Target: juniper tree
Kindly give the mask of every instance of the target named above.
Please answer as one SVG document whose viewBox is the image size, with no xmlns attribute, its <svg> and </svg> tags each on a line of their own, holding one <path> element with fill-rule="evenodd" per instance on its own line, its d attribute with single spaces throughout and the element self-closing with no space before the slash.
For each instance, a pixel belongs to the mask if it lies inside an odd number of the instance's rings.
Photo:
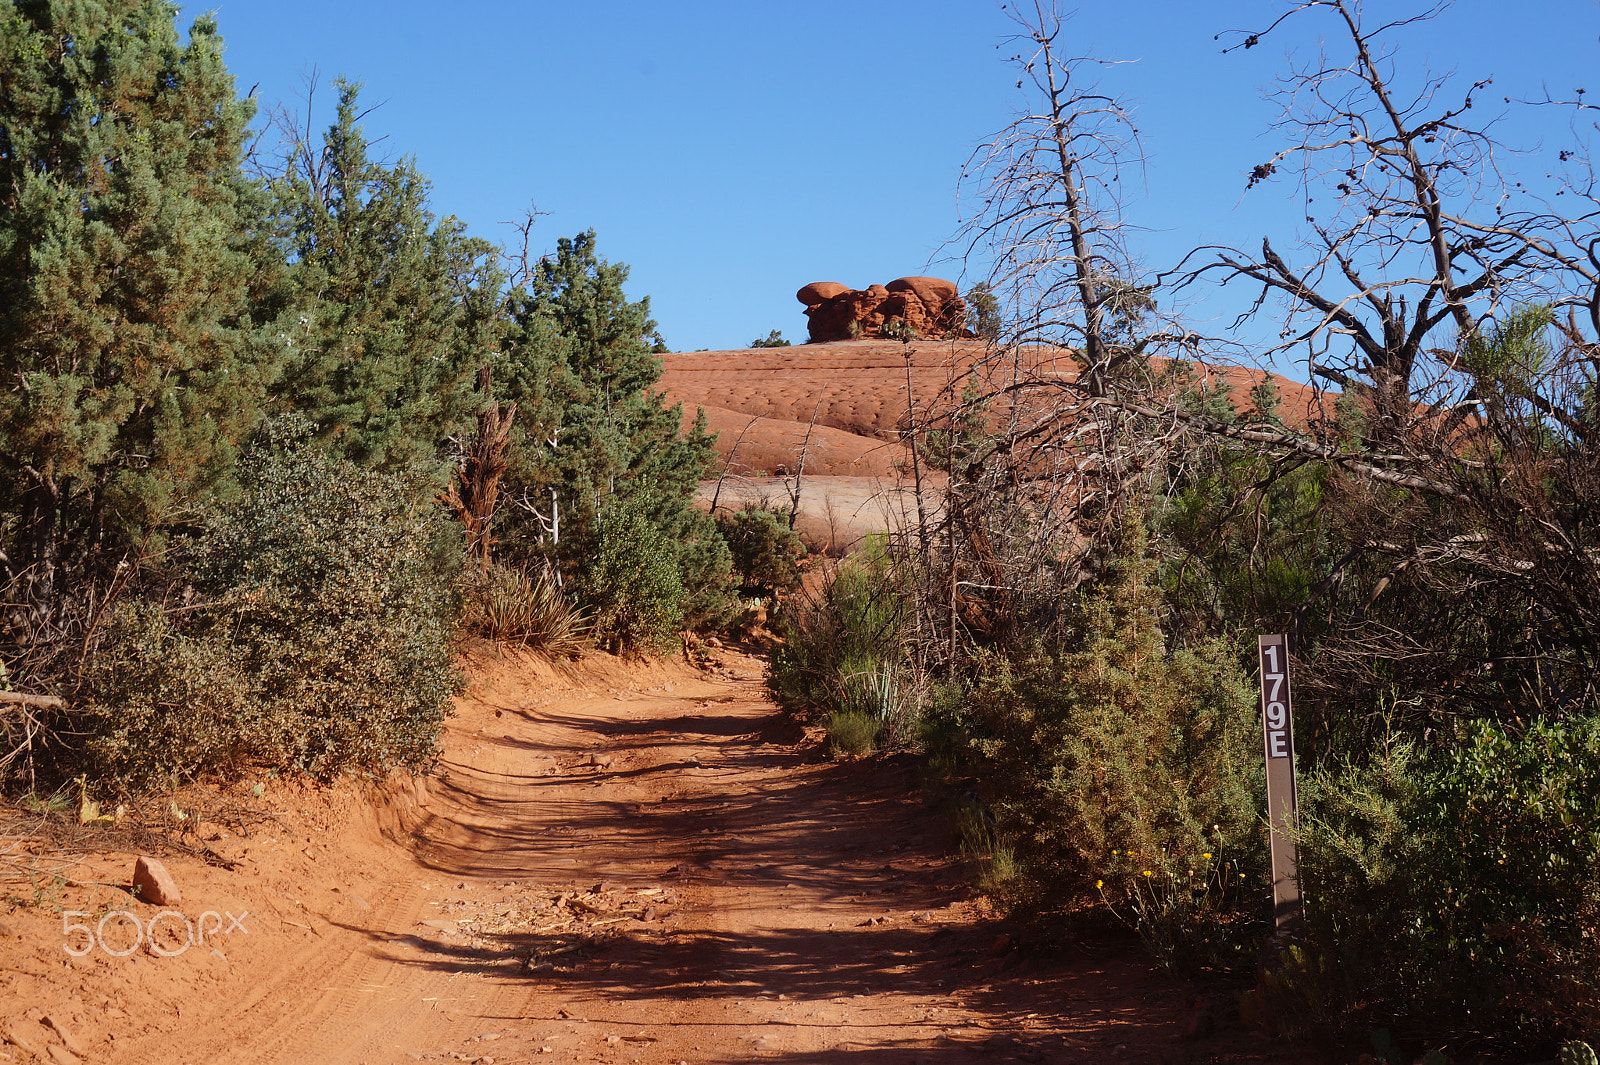
<svg viewBox="0 0 1600 1065">
<path fill-rule="evenodd" d="M 214 19 L 198 18 L 185 42 L 175 29 L 176 6 L 168 2 L 12 0 L 0 6 L 0 506 L 5 513 L 3 568 L 12 585 L 12 636 L 26 642 L 53 629 L 54 608 L 84 575 L 112 560 L 130 538 L 152 527 L 228 467 L 236 443 L 258 419 L 263 391 L 278 371 L 280 349 L 251 317 L 251 289 L 258 272 L 241 234 L 241 198 L 250 194 L 238 168 L 252 104 L 237 97 Z"/>
<path fill-rule="evenodd" d="M 439 220 L 428 210 L 429 184 L 409 159 L 390 165 L 372 158 L 360 121 L 357 85 L 339 80 L 336 118 L 315 149 L 305 133 L 294 138 L 284 171 L 274 182 L 283 255 L 291 264 L 297 297 L 304 309 L 291 358 L 275 393 L 277 407 L 302 411 L 315 419 L 332 452 L 363 464 L 391 468 L 430 457 L 480 400 L 474 383 L 495 339 L 502 276 L 489 243 L 466 236 L 465 227 L 452 216 Z"/>
<path fill-rule="evenodd" d="M 505 538 L 512 553 L 547 558 L 571 578 L 600 554 L 607 520 L 626 514 L 629 529 L 644 525 L 673 543 L 686 598 L 685 620 L 692 623 L 716 612 L 727 589 L 730 556 L 709 520 L 690 507 L 699 479 L 705 476 L 714 451 L 702 415 L 685 431 L 681 405 L 666 405 L 663 393 L 655 390 L 663 369 L 657 354 L 665 348 L 645 298 L 631 302 L 624 292 L 628 266 L 608 262 L 596 253 L 593 230 L 559 241 L 556 254 L 531 265 L 509 298 L 510 333 L 494 378 L 499 397 L 517 402 L 523 422 L 521 450 L 512 471 L 522 502 L 523 527 Z"/>
</svg>

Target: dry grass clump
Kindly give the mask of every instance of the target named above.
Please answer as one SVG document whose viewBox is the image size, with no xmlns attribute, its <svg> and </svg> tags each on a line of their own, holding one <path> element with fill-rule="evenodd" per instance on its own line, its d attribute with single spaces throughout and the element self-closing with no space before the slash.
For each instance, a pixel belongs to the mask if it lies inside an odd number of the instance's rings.
<svg viewBox="0 0 1600 1065">
<path fill-rule="evenodd" d="M 517 643 L 553 656 L 575 656 L 588 646 L 590 620 L 564 596 L 554 581 L 545 573 L 531 574 L 519 568 L 505 565 L 493 565 L 467 587 L 463 605 L 462 624 L 466 631 L 489 639 Z"/>
</svg>

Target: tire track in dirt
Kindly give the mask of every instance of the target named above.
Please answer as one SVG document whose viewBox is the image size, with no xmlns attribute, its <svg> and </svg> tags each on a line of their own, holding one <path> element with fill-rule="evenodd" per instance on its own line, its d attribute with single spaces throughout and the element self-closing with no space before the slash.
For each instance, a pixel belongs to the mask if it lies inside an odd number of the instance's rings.
<svg viewBox="0 0 1600 1065">
<path fill-rule="evenodd" d="M 643 691 L 621 666 L 615 676 L 496 670 L 450 724 L 440 779 L 431 780 L 424 814 L 410 826 L 419 878 L 391 884 L 369 913 L 333 913 L 276 972 L 269 992 L 231 1026 L 232 1057 L 213 1044 L 166 1045 L 145 1060 L 165 1063 L 207 1050 L 208 1060 L 284 1063 L 430 1060 L 450 1055 L 540 1061 L 663 1062 L 832 1057 L 919 1050 L 945 1058 L 960 1039 L 991 1038 L 945 989 L 948 954 L 929 955 L 925 941 L 966 922 L 963 894 L 903 768 L 875 767 L 876 781 L 862 781 L 862 767 L 825 763 L 764 697 L 755 660 L 735 659 L 737 675 L 712 678 L 685 668 L 659 667 Z M 644 891 L 674 900 L 646 919 L 605 920 L 541 933 L 538 917 L 481 935 L 470 933 L 478 918 L 531 899 L 581 895 L 598 886 L 614 896 Z"/>
<path fill-rule="evenodd" d="M 732 683 L 689 677 L 670 692 L 575 692 L 552 709 L 503 692 L 493 728 L 449 767 L 450 815 L 423 829 L 422 862 L 453 876 L 528 877 L 544 885 L 672 891 L 681 908 L 664 922 L 633 922 L 586 947 L 578 962 L 532 975 L 520 1013 L 556 1024 L 538 1050 L 579 1060 L 724 1060 L 865 1050 L 878 1045 L 933 1048 L 938 1031 L 909 1032 L 903 1002 L 888 1010 L 864 1010 L 855 996 L 884 993 L 898 962 L 915 957 L 909 940 L 932 935 L 958 892 L 936 852 L 907 857 L 909 847 L 934 843 L 915 798 L 900 787 L 858 795 L 848 767 L 818 762 L 796 729 L 787 728 L 758 685 L 758 663 L 744 661 L 744 675 Z M 907 890 L 894 880 L 912 868 L 938 867 L 947 882 Z M 911 1006 L 944 1009 L 936 975 Z M 540 953 L 538 937 L 505 937 L 514 952 Z M 888 924 L 915 916 L 925 927 L 891 934 Z"/>
</svg>

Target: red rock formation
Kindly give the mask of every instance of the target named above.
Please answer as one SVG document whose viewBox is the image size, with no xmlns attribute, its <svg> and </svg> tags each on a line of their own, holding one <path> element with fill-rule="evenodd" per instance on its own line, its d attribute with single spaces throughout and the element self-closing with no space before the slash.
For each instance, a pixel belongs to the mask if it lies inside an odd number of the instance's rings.
<svg viewBox="0 0 1600 1065">
<path fill-rule="evenodd" d="M 836 296 L 850 291 L 848 286 L 835 282 L 815 282 L 804 287 L 796 294 L 800 301 L 808 307 L 822 303 Z"/>
<path fill-rule="evenodd" d="M 797 291 L 797 299 L 805 305 L 811 343 L 890 335 L 884 331 L 891 322 L 899 321 L 910 327 L 916 338 L 973 337 L 965 327 L 966 305 L 952 282 L 932 277 L 905 277 L 883 285 L 873 285 L 864 290 L 852 290 L 837 282 L 814 282 Z"/>
</svg>

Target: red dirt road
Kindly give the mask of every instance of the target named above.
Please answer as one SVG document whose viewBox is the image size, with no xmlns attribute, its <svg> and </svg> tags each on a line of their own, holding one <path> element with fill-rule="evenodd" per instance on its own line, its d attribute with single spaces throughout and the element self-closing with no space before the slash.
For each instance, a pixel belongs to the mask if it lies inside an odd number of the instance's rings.
<svg viewBox="0 0 1600 1065">
<path fill-rule="evenodd" d="M 160 911 L 124 892 L 133 859 L 107 850 L 65 861 L 22 831 L 0 840 L 0 1062 L 389 1064 L 419 1061 L 665 1063 L 731 1062 L 850 1063 L 1292 1061 L 1292 1057 L 1236 1028 L 1225 1002 L 1217 1001 L 1218 1035 L 1181 1039 L 1192 988 L 1167 979 L 1134 951 L 1050 962 L 1012 948 L 964 882 L 939 819 L 923 802 L 910 765 L 887 759 L 833 764 L 764 697 L 758 660 L 731 653 L 710 673 L 680 663 L 631 665 L 598 655 L 567 673 L 527 659 L 484 657 L 447 733 L 442 776 L 380 792 L 291 793 L 270 780 L 255 805 L 274 813 L 253 823 L 220 795 L 189 797 L 199 829 L 186 839 L 236 863 L 234 869 L 169 857 L 186 916 L 247 913 L 242 927 L 187 948 L 177 918 L 162 919 L 156 941 L 118 958 L 97 944 L 80 958 L 68 955 L 62 923 L 99 922 L 112 950 L 133 941 L 123 910 L 147 922 Z M 65 879 L 19 876 L 22 867 L 62 869 Z"/>
</svg>

